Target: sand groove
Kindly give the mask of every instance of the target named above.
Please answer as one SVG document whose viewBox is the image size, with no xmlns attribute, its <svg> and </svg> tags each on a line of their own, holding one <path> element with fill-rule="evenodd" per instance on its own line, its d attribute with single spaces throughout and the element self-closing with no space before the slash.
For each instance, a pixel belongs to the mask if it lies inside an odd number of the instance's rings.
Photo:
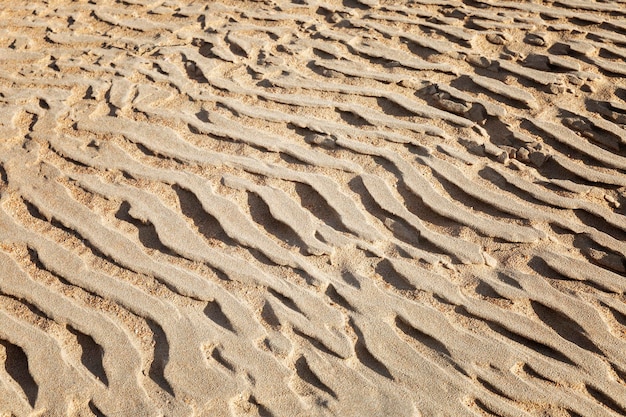
<svg viewBox="0 0 626 417">
<path fill-rule="evenodd" d="M 0 416 L 137 416 L 614 416 L 626 414 L 626 71 L 626 2 L 547 0 L 541 2 L 394 0 L 213 1 L 201 2 L 131 0 L 15 2 L 0 0 Z"/>
</svg>

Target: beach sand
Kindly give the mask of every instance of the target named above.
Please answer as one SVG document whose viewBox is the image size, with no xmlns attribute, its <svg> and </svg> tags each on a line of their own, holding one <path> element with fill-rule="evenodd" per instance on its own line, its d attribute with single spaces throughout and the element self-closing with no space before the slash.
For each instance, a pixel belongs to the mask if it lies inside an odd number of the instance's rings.
<svg viewBox="0 0 626 417">
<path fill-rule="evenodd" d="M 626 1 L 350 0 L 183 1 L 179 0 L 0 1 L 0 416 L 549 416 L 626 416 Z"/>
</svg>

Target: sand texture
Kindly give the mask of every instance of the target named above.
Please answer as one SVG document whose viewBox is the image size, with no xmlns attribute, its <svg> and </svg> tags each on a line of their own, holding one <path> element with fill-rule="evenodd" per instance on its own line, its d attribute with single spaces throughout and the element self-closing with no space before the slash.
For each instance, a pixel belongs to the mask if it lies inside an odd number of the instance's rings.
<svg viewBox="0 0 626 417">
<path fill-rule="evenodd" d="M 447 0 L 78 0 L 0 1 L 0 417 L 8 416 L 262 416 L 411 416 L 597 417 L 626 415 L 626 1 L 560 0 L 531 1 Z"/>
</svg>

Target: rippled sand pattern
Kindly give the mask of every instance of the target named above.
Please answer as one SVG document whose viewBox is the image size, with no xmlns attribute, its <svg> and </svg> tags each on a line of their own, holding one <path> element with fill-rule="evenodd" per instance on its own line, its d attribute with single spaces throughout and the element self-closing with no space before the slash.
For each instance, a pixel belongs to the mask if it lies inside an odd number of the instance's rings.
<svg viewBox="0 0 626 417">
<path fill-rule="evenodd" d="M 0 416 L 618 416 L 626 413 L 626 1 L 347 0 L 185 1 L 178 0 L 0 1 Z"/>
</svg>

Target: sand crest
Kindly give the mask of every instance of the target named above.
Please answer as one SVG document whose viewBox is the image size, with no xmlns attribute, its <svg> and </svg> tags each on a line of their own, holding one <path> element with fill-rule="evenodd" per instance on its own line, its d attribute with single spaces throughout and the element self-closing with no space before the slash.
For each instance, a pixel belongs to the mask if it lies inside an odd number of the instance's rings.
<svg viewBox="0 0 626 417">
<path fill-rule="evenodd" d="M 626 11 L 625 1 L 268 0 L 264 1 L 109 0 L 20 2 L 0 0 L 0 416 L 611 416 L 626 415 Z"/>
</svg>

